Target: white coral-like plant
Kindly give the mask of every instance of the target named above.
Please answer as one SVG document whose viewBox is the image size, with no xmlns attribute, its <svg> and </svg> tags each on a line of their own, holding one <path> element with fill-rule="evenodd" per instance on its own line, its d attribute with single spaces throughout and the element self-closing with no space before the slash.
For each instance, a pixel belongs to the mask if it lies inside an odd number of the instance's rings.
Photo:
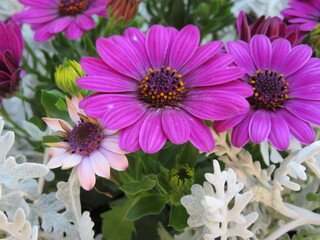
<svg viewBox="0 0 320 240">
<path fill-rule="evenodd" d="M 206 173 L 205 176 L 207 182 L 204 182 L 203 187 L 197 184 L 193 185 L 191 189 L 193 195 L 184 196 L 181 200 L 181 202 L 186 209 L 190 216 L 188 220 L 189 226 L 194 227 L 204 226 L 203 233 L 203 238 L 206 240 L 212 240 L 220 237 L 221 240 L 232 239 L 236 239 L 236 237 L 240 237 L 244 239 L 248 239 L 253 236 L 252 232 L 248 230 L 248 227 L 257 219 L 258 215 L 255 211 L 245 216 L 241 214 L 241 213 L 249 202 L 253 195 L 251 192 L 240 193 L 244 186 L 242 183 L 237 183 L 237 176 L 233 170 L 229 169 L 225 171 L 221 171 L 218 161 L 214 160 L 214 174 Z"/>
</svg>

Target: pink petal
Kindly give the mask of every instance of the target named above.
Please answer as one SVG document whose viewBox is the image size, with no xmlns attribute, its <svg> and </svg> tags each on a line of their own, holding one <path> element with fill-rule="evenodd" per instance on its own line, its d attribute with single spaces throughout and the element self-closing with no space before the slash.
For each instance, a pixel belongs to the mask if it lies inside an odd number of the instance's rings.
<svg viewBox="0 0 320 240">
<path fill-rule="evenodd" d="M 241 45 L 240 41 L 236 42 L 227 42 L 226 44 L 226 48 L 228 52 L 235 56 L 235 62 L 237 65 L 246 69 L 247 74 L 252 75 L 255 73 L 255 67 L 251 58 L 249 46 L 248 44 L 244 42 Z"/>
<path fill-rule="evenodd" d="M 68 109 L 68 112 L 71 119 L 75 124 L 78 124 L 80 120 L 80 117 L 79 117 L 77 109 L 73 104 L 68 97 L 66 97 L 66 101 Z"/>
<path fill-rule="evenodd" d="M 161 111 L 157 111 L 153 110 L 155 111 L 151 111 L 144 121 L 141 127 L 141 129 L 139 137 L 139 142 L 142 150 L 147 153 L 154 153 L 160 150 L 166 142 L 167 138 L 162 128 L 161 119 Z"/>
<path fill-rule="evenodd" d="M 57 8 L 58 6 L 58 1 L 56 0 L 46 1 L 48 0 L 19 0 L 20 3 L 26 6 L 35 7 L 40 7 L 38 8 L 45 7 L 50 7 Z"/>
<path fill-rule="evenodd" d="M 169 37 L 167 29 L 164 26 L 160 25 L 153 25 L 149 30 L 147 33 L 146 38 L 146 48 L 149 59 L 154 70 L 155 69 L 160 68 L 164 63 L 169 41 Z"/>
<path fill-rule="evenodd" d="M 58 18 L 54 20 L 50 23 L 49 32 L 55 34 L 56 34 L 66 29 L 68 25 L 72 22 L 73 19 L 72 18 L 68 16 L 69 17 L 64 17 Z"/>
<path fill-rule="evenodd" d="M 69 124 L 69 123 L 64 120 L 60 119 L 48 118 L 43 118 L 43 121 L 47 122 L 46 123 L 52 130 L 57 131 L 64 131 L 59 122 L 60 121 L 64 124 L 69 127 L 70 130 L 74 128 Z"/>
<path fill-rule="evenodd" d="M 109 179 L 110 177 L 110 165 L 108 161 L 104 155 L 99 151 L 94 151 L 88 156 L 90 161 L 91 167 L 94 173 L 101 177 L 103 177 Z"/>
<path fill-rule="evenodd" d="M 168 45 L 165 58 L 164 66 L 169 66 L 170 55 L 173 44 L 175 39 L 179 32 L 176 28 L 172 27 L 166 27 L 168 34 L 168 39 L 169 37 L 168 44 Z"/>
<path fill-rule="evenodd" d="M 129 78 L 125 76 L 116 73 L 114 74 L 110 73 L 110 74 L 102 76 L 88 76 L 82 77 L 77 79 L 77 85 L 83 88 L 94 91 L 105 92 L 122 92 L 133 91 L 138 89 L 138 86 L 136 82 Z"/>
<path fill-rule="evenodd" d="M 61 166 L 62 166 L 62 165 L 64 158 L 68 155 L 65 153 L 63 153 L 61 154 L 51 158 L 48 163 L 47 166 L 50 169 L 57 168 Z M 64 152 L 66 152 L 65 149 Z"/>
<path fill-rule="evenodd" d="M 254 113 L 254 111 L 250 111 L 247 115 L 239 124 L 234 127 L 231 133 L 231 139 L 230 139 L 233 146 L 240 148 L 244 146 L 249 140 L 249 134 L 248 127 L 249 129 L 249 124 Z"/>
<path fill-rule="evenodd" d="M 298 45 L 291 50 L 284 60 L 279 68 L 279 72 L 287 76 L 297 71 L 305 65 L 310 58 L 312 54 L 312 50 L 309 46 L 305 45 Z"/>
<path fill-rule="evenodd" d="M 249 135 L 251 140 L 255 143 L 261 143 L 266 140 L 270 132 L 271 128 L 271 123 L 270 116 L 269 112 L 265 110 L 260 109 L 255 112 L 255 113 L 251 119 L 251 120 L 249 124 Z"/>
<path fill-rule="evenodd" d="M 65 170 L 73 167 L 77 165 L 81 162 L 82 158 L 82 156 L 77 154 L 65 154 L 65 156 L 63 160 L 62 167 L 63 170 Z"/>
<path fill-rule="evenodd" d="M 80 64 L 83 69 L 87 75 L 99 76 L 108 75 L 111 73 L 116 74 L 114 73 L 118 73 L 120 76 L 120 73 L 116 71 L 105 63 L 102 59 L 100 59 L 92 57 L 84 57 L 80 60 Z"/>
<path fill-rule="evenodd" d="M 248 84 L 240 81 L 234 81 L 226 83 L 219 85 L 212 86 L 214 87 L 214 90 L 221 91 L 225 91 L 229 92 L 236 93 L 242 97 L 248 97 L 252 96 L 253 92 L 252 88 L 253 87 Z"/>
<path fill-rule="evenodd" d="M 191 71 L 197 68 L 202 64 L 206 62 L 210 59 L 216 54 L 218 50 L 220 50 L 223 44 L 223 42 L 218 41 L 214 41 L 206 44 L 202 46 L 198 47 L 196 51 L 192 57 L 182 68 L 179 72 L 183 75 L 185 75 Z"/>
<path fill-rule="evenodd" d="M 128 168 L 128 162 L 127 158 L 124 154 L 120 154 L 107 150 L 103 148 L 100 148 L 99 150 L 102 155 L 106 158 L 112 168 L 119 171 L 123 171 Z"/>
<path fill-rule="evenodd" d="M 43 24 L 45 25 L 35 31 L 34 38 L 35 41 L 40 42 L 44 42 L 52 38 L 55 34 L 49 32 L 50 27 L 49 29 L 50 24 Z"/>
<path fill-rule="evenodd" d="M 198 47 L 200 39 L 200 34 L 199 30 L 196 26 L 192 25 L 187 25 L 179 31 L 172 46 L 171 51 L 169 58 L 169 66 L 173 69 L 175 69 L 179 71 L 182 66 L 186 64 L 189 59 L 193 56 Z"/>
<path fill-rule="evenodd" d="M 88 191 L 92 189 L 94 187 L 96 180 L 95 174 L 92 169 L 89 158 L 84 158 L 77 166 L 77 168 L 76 168 L 79 181 L 81 185 L 84 189 Z"/>
<path fill-rule="evenodd" d="M 313 85 L 306 85 L 303 87 L 296 87 L 289 91 L 289 96 L 295 98 L 307 99 L 312 100 L 320 100 L 320 84 L 311 84 Z M 319 78 L 320 76 L 318 76 L 318 80 Z M 319 74 L 318 72 L 317 74 Z M 319 83 L 319 81 L 317 82 Z"/>
<path fill-rule="evenodd" d="M 243 120 L 247 113 L 239 115 L 238 115 L 234 117 L 224 120 L 220 121 L 214 121 L 213 124 L 212 128 L 218 133 L 220 133 L 226 131 L 230 129 L 236 125 Z"/>
<path fill-rule="evenodd" d="M 190 129 L 189 124 L 186 118 L 186 113 L 178 108 L 165 108 L 162 112 L 161 120 L 163 129 L 165 134 L 168 138 L 169 140 L 175 144 L 180 144 L 184 143 L 189 140 L 190 133 Z"/>
<path fill-rule="evenodd" d="M 205 152 L 209 152 L 213 150 L 215 146 L 215 142 L 212 134 L 210 130 L 203 121 L 189 114 L 187 114 L 189 124 L 190 128 L 190 137 L 189 139 L 192 144 L 201 151 Z"/>
<path fill-rule="evenodd" d="M 71 40 L 72 40 L 80 38 L 83 34 L 83 30 L 80 28 L 78 26 L 74 20 L 73 22 L 71 22 L 65 30 L 65 34 L 68 39 Z"/>
<path fill-rule="evenodd" d="M 101 143 L 101 147 L 102 147 L 107 150 L 120 154 L 125 154 L 126 152 L 120 149 L 120 148 L 118 144 L 118 135 L 120 134 L 116 134 L 109 136 L 105 136 Z"/>
<path fill-rule="evenodd" d="M 141 78 L 145 77 L 145 71 L 143 62 L 137 50 L 128 39 L 118 36 L 113 38 L 113 40 L 104 38 L 99 38 L 96 43 L 97 47 L 97 51 L 104 61 L 111 67 L 120 73 L 138 80 L 141 80 Z M 117 43 L 114 43 L 116 39 Z"/>
<path fill-rule="evenodd" d="M 272 57 L 270 63 L 270 70 L 278 71 L 279 69 L 279 67 L 284 60 L 291 49 L 291 45 L 289 41 L 285 39 L 276 39 L 272 44 Z"/>
<path fill-rule="evenodd" d="M 308 145 L 314 142 L 315 140 L 315 133 L 313 128 L 307 123 L 303 121 L 288 112 L 289 111 L 284 110 L 281 113 L 287 124 L 289 128 L 292 135 L 299 141 L 304 144 Z"/>
<path fill-rule="evenodd" d="M 272 50 L 271 43 L 269 39 L 269 38 L 264 35 L 256 35 L 252 37 L 250 44 L 250 50 L 252 58 L 257 68 L 263 71 L 267 68 L 271 59 L 272 54 Z"/>
<path fill-rule="evenodd" d="M 13 20 L 18 22 L 21 21 L 25 23 L 44 23 L 49 22 L 59 17 L 59 13 L 57 9 L 48 9 L 44 8 L 40 9 L 36 8 L 31 8 L 15 14 L 13 17 Z"/>
<path fill-rule="evenodd" d="M 289 147 L 290 143 L 290 131 L 285 119 L 279 114 L 276 111 L 275 113 L 271 113 L 271 123 L 272 125 L 270 133 L 268 137 L 269 142 L 273 145 L 272 146 L 281 151 L 285 150 Z"/>
<path fill-rule="evenodd" d="M 78 14 L 80 15 L 77 15 L 75 19 L 76 23 L 78 26 L 79 27 L 83 30 L 89 30 L 93 28 L 94 28 L 95 24 L 95 21 L 90 17 L 82 14 Z"/>
</svg>

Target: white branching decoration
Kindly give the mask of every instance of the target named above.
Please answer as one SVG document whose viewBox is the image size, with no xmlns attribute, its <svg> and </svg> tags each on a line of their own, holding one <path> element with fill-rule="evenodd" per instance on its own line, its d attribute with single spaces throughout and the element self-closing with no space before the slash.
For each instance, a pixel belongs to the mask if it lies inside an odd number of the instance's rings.
<svg viewBox="0 0 320 240">
<path fill-rule="evenodd" d="M 301 184 L 297 181 L 306 181 L 308 177 L 306 170 L 306 164 L 319 178 L 320 174 L 320 142 L 316 142 L 311 145 L 301 149 L 300 145 L 295 148 L 291 148 L 288 156 L 283 159 L 279 153 L 273 152 L 273 158 L 277 158 L 281 166 L 277 167 L 272 164 L 263 170 L 259 161 L 253 161 L 251 154 L 248 151 L 230 146 L 226 143 L 226 133 L 218 135 L 214 134 L 218 148 L 213 152 L 220 157 L 218 158 L 225 163 L 226 168 L 233 169 L 237 176 L 239 181 L 245 184 L 245 190 L 253 193 L 252 202 L 260 202 L 266 207 L 270 207 L 284 216 L 293 220 L 284 223 L 283 220 L 280 227 L 264 239 L 267 240 L 274 240 L 289 231 L 297 227 L 308 224 L 320 225 L 320 215 L 300 206 L 294 205 L 283 200 L 287 191 L 297 191 L 301 190 Z"/>
<path fill-rule="evenodd" d="M 188 222 L 189 226 L 194 227 L 204 226 L 204 231 L 203 238 L 206 240 L 212 240 L 219 237 L 223 240 L 230 238 L 241 237 L 244 239 L 248 239 L 254 235 L 247 228 L 257 219 L 258 215 L 256 212 L 251 213 L 245 216 L 240 214 L 249 202 L 252 197 L 252 192 L 248 192 L 240 193 L 244 186 L 242 183 L 237 183 L 237 177 L 234 171 L 230 169 L 221 172 L 218 161 L 214 160 L 214 174 L 206 173 L 205 177 L 208 182 L 204 182 L 203 187 L 197 184 L 193 185 L 191 189 L 192 195 L 185 196 L 181 199 L 181 203 L 186 207 L 187 211 L 190 215 Z"/>
</svg>

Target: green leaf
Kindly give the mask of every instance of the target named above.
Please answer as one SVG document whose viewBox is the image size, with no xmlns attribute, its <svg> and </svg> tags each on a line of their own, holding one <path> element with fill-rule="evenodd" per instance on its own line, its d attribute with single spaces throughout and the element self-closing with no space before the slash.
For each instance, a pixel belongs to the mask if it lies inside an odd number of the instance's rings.
<svg viewBox="0 0 320 240">
<path fill-rule="evenodd" d="M 116 201 L 112 202 L 112 209 L 102 214 L 101 213 L 102 221 L 102 232 L 104 239 L 117 240 L 131 240 L 132 235 L 135 231 L 134 222 L 129 220 L 125 219 L 125 215 L 126 215 L 129 208 L 134 204 L 134 200 L 125 199 L 121 199 Z"/>
<path fill-rule="evenodd" d="M 59 109 L 61 111 L 68 111 L 67 106 L 65 102 L 61 97 L 56 103 L 55 106 L 56 104 L 57 109 Z"/>
<path fill-rule="evenodd" d="M 188 226 L 187 221 L 187 220 L 189 216 L 185 208 L 181 205 L 179 206 L 172 206 L 171 208 L 169 222 L 168 226 L 170 226 L 174 228 L 179 231 L 181 231 Z"/>
<path fill-rule="evenodd" d="M 161 212 L 165 205 L 167 201 L 167 198 L 161 195 L 157 194 L 153 195 L 151 195 L 144 197 L 140 198 L 131 208 L 126 216 L 126 219 L 134 221 L 144 216 L 149 215 L 157 214 Z"/>
<path fill-rule="evenodd" d="M 158 157 L 158 161 L 162 163 L 162 165 L 169 169 L 174 167 L 176 162 L 175 161 L 175 160 L 181 149 L 183 149 L 183 145 L 170 144 L 167 148 L 163 148 L 159 153 Z"/>
<path fill-rule="evenodd" d="M 163 226 L 159 221 L 158 226 L 158 228 L 157 228 L 159 236 L 160 236 L 160 240 L 174 240 L 174 239 Z"/>
<path fill-rule="evenodd" d="M 44 143 L 42 144 L 53 142 L 61 142 L 61 139 L 58 137 L 50 135 L 46 135 L 48 136 L 43 136 L 42 142 Z"/>
<path fill-rule="evenodd" d="M 195 163 L 196 163 L 198 158 L 199 150 L 195 147 L 189 142 L 188 141 L 185 145 L 184 143 L 184 149 L 178 154 L 177 159 L 177 163 L 180 164 L 187 164 L 191 167 L 194 167 Z"/>
<path fill-rule="evenodd" d="M 156 182 L 153 175 L 149 175 L 152 177 L 146 176 L 144 177 L 139 181 L 126 184 L 124 184 L 120 187 L 123 191 L 127 193 L 127 194 L 134 195 L 140 192 L 149 190 L 156 186 Z"/>
<path fill-rule="evenodd" d="M 51 91 L 42 90 L 41 93 L 41 102 L 44 108 L 45 108 L 46 114 L 47 116 L 57 118 L 68 119 L 68 115 L 67 112 L 64 112 L 58 109 L 59 108 L 55 105 L 58 103 L 59 99 L 64 98 L 64 94 L 57 90 L 49 90 Z"/>
</svg>

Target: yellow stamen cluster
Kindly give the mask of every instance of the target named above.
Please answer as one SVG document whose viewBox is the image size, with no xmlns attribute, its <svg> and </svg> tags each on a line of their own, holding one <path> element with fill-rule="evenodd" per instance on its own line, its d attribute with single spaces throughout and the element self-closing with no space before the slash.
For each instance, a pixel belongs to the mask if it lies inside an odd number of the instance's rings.
<svg viewBox="0 0 320 240">
<path fill-rule="evenodd" d="M 63 15 L 69 15 L 73 16 L 78 14 L 81 13 L 88 8 L 88 0 L 61 0 L 59 6 L 59 12 Z"/>
</svg>

